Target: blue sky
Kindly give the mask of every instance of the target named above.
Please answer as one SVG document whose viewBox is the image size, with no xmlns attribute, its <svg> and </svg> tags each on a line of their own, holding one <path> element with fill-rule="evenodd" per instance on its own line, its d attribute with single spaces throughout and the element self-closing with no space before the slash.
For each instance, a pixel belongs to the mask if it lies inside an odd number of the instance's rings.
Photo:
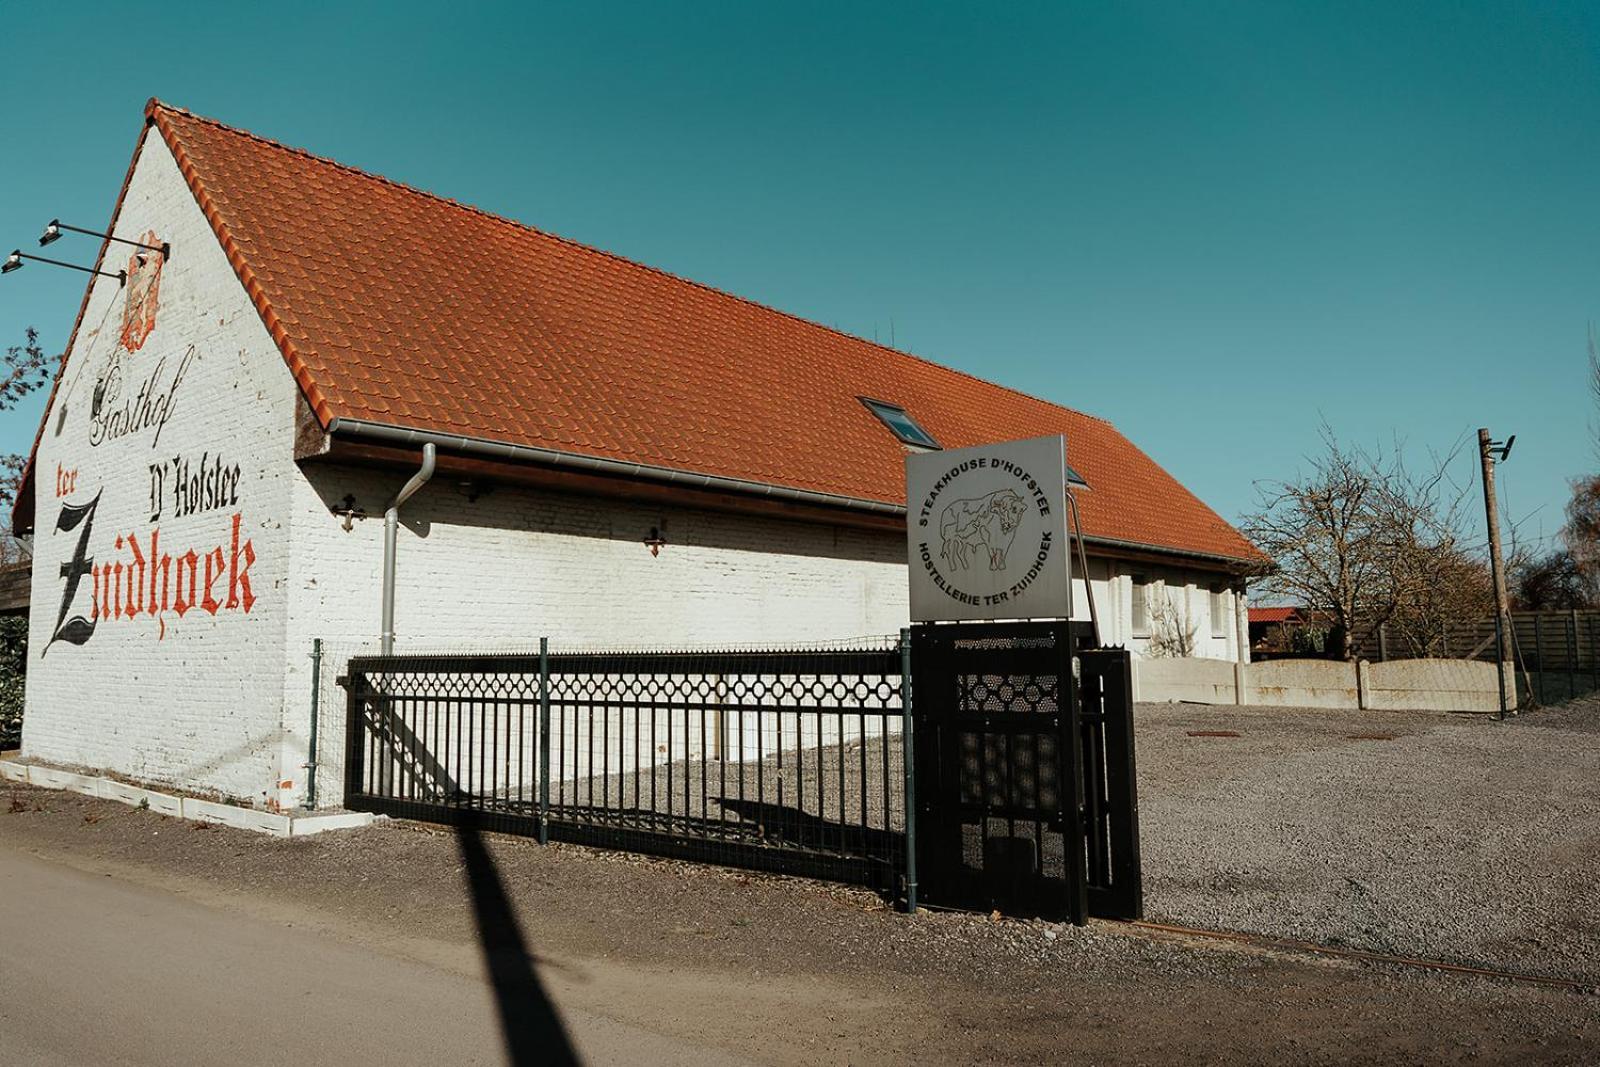
<svg viewBox="0 0 1600 1067">
<path fill-rule="evenodd" d="M 1595 468 L 1584 347 L 1587 322 L 1600 319 L 1600 8 L 1591 3 L 1073 4 L 446 4 L 442 3 L 0 3 L 7 76 L 0 108 L 0 246 L 30 246 L 49 217 L 95 228 L 106 223 L 150 95 L 838 327 L 900 347 L 1110 419 L 1230 520 L 1253 501 L 1253 481 L 1288 476 L 1316 446 L 1319 419 L 1353 441 L 1445 450 L 1480 425 L 1519 436 L 1501 491 L 1526 536 L 1555 533 L 1569 478 Z M 83 292 L 79 275 L 35 265 L 0 282 L 0 343 L 14 344 L 31 323 L 59 350 Z M 0 416 L 0 450 L 26 450 L 43 402 Z M 61 242 L 55 249 L 90 259 L 89 241 Z"/>
</svg>

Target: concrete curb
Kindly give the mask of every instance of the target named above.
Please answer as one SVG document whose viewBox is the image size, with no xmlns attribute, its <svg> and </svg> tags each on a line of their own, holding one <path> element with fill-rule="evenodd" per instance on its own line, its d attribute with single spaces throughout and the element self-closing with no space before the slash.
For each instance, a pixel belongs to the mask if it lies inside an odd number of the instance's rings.
<svg viewBox="0 0 1600 1067">
<path fill-rule="evenodd" d="M 203 822 L 213 823 L 285 837 L 289 836 L 290 817 L 280 814 L 253 810 L 226 804 L 186 797 L 181 799 L 182 818 Z"/>
<path fill-rule="evenodd" d="M 179 798 L 133 786 L 114 780 L 101 778 L 101 797 L 136 807 L 143 806 L 157 813 L 173 817 L 182 817 L 182 804 Z"/>
<path fill-rule="evenodd" d="M 61 789 L 146 809 L 167 816 L 227 826 L 282 837 L 302 837 L 335 830 L 360 828 L 371 824 L 377 816 L 362 812 L 341 812 L 295 815 L 250 809 L 228 804 L 166 794 L 103 777 L 93 777 L 42 766 L 0 760 L 0 780 L 24 783 L 43 788 Z"/>
</svg>

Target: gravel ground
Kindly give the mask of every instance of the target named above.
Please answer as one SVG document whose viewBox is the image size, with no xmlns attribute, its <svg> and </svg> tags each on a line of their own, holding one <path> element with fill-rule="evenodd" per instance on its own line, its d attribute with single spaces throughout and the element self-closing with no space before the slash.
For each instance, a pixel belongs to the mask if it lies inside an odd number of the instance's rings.
<svg viewBox="0 0 1600 1067">
<path fill-rule="evenodd" d="M 1102 922 L 1083 929 L 962 914 L 895 915 L 873 894 L 845 887 L 490 835 L 488 852 L 559 1007 L 576 1006 L 774 1063 L 1208 1062 L 1339 1063 L 1505 1062 L 1588 1063 L 1600 1034 L 1595 995 L 1171 937 Z M 476 966 L 475 923 L 460 850 L 453 832 L 387 820 L 362 831 L 283 840 L 185 822 L 75 794 L 0 786 L 0 845 L 226 908 L 272 917 L 409 958 L 456 969 Z M 264 1010 L 277 993 L 262 990 Z"/>
<path fill-rule="evenodd" d="M 1184 925 L 1265 934 L 1400 955 L 1600 982 L 1600 698 L 1590 698 L 1498 723 L 1487 717 L 1424 712 L 1347 712 L 1289 708 L 1147 704 L 1137 709 L 1142 845 L 1148 918 Z M 629 814 L 653 810 L 728 834 L 755 833 L 803 847 L 839 848 L 839 821 L 871 832 L 848 831 L 846 846 L 897 863 L 903 850 L 901 797 L 882 783 L 901 778 L 901 741 L 860 740 L 755 763 L 678 761 L 646 773 L 557 783 L 552 795 Z M 1046 834 L 1046 862 L 1059 863 L 1059 838 Z"/>
<path fill-rule="evenodd" d="M 1343 712 L 1284 708 L 1141 705 L 1137 711 L 1142 848 L 1148 917 L 1152 920 L 1267 934 L 1404 955 L 1600 982 L 1600 700 L 1592 698 L 1498 722 L 1489 717 L 1437 713 Z M 1238 737 L 1190 736 L 1197 731 L 1237 732 Z"/>
<path fill-rule="evenodd" d="M 680 760 L 644 768 L 639 772 L 552 783 L 552 801 L 621 812 L 655 813 L 729 825 L 798 822 L 787 836 L 800 843 L 835 837 L 838 827 L 903 832 L 903 742 L 897 733 L 887 741 L 874 738 L 781 753 L 766 752 L 760 761 Z"/>
</svg>

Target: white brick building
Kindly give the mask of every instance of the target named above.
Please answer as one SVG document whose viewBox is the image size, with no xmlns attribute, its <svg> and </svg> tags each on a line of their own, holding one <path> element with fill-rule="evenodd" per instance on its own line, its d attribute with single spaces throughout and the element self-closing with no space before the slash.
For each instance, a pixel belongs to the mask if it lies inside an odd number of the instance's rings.
<svg viewBox="0 0 1600 1067">
<path fill-rule="evenodd" d="M 433 442 L 439 471 L 401 512 L 397 592 L 398 643 L 531 646 L 541 634 L 568 645 L 669 645 L 832 640 L 896 632 L 907 616 L 901 465 L 918 428 L 945 448 L 1059 431 L 1089 488 L 1079 493 L 1104 638 L 1143 650 L 1153 635 L 1189 638 L 1194 655 L 1247 656 L 1239 592 L 1256 550 L 1106 423 L 153 102 L 110 227 L 115 236 L 171 246 L 170 258 L 111 243 L 101 269 L 128 271 L 128 284 L 97 277 L 88 289 L 37 443 L 13 526 L 35 534 L 24 755 L 286 808 L 303 801 L 310 641 L 377 636 L 384 508 Z M 1073 614 L 1087 617 L 1080 581 Z"/>
</svg>

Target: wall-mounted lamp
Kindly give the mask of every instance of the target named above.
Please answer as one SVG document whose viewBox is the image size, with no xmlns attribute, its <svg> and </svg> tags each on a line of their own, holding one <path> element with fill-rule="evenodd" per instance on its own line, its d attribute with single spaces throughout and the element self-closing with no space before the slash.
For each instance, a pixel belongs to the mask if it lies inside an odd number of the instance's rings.
<svg viewBox="0 0 1600 1067">
<path fill-rule="evenodd" d="M 458 487 L 470 502 L 474 503 L 482 496 L 489 494 L 494 488 L 492 483 L 477 479 L 463 478 L 458 481 Z"/>
<path fill-rule="evenodd" d="M 330 512 L 334 515 L 343 518 L 342 527 L 345 532 L 351 532 L 353 528 L 353 520 L 358 518 L 364 520 L 367 516 L 365 510 L 358 505 L 352 494 L 346 494 L 340 504 L 330 506 Z"/>
<path fill-rule="evenodd" d="M 40 246 L 45 246 L 60 238 L 64 230 L 127 244 L 161 253 L 164 261 L 170 258 L 170 244 L 165 242 L 158 246 L 113 236 L 108 234 L 76 227 L 61 223 L 57 218 L 48 223 L 39 239 Z"/>
<path fill-rule="evenodd" d="M 643 539 L 643 544 L 650 549 L 652 557 L 658 557 L 660 550 L 668 543 L 662 535 L 658 527 L 652 527 L 647 537 Z"/>
<path fill-rule="evenodd" d="M 24 266 L 24 261 L 30 260 L 58 266 L 100 276 L 117 279 L 122 287 L 126 285 L 126 271 L 108 272 L 92 268 L 22 253 L 15 249 L 0 268 L 0 273 L 9 273 Z"/>
</svg>

